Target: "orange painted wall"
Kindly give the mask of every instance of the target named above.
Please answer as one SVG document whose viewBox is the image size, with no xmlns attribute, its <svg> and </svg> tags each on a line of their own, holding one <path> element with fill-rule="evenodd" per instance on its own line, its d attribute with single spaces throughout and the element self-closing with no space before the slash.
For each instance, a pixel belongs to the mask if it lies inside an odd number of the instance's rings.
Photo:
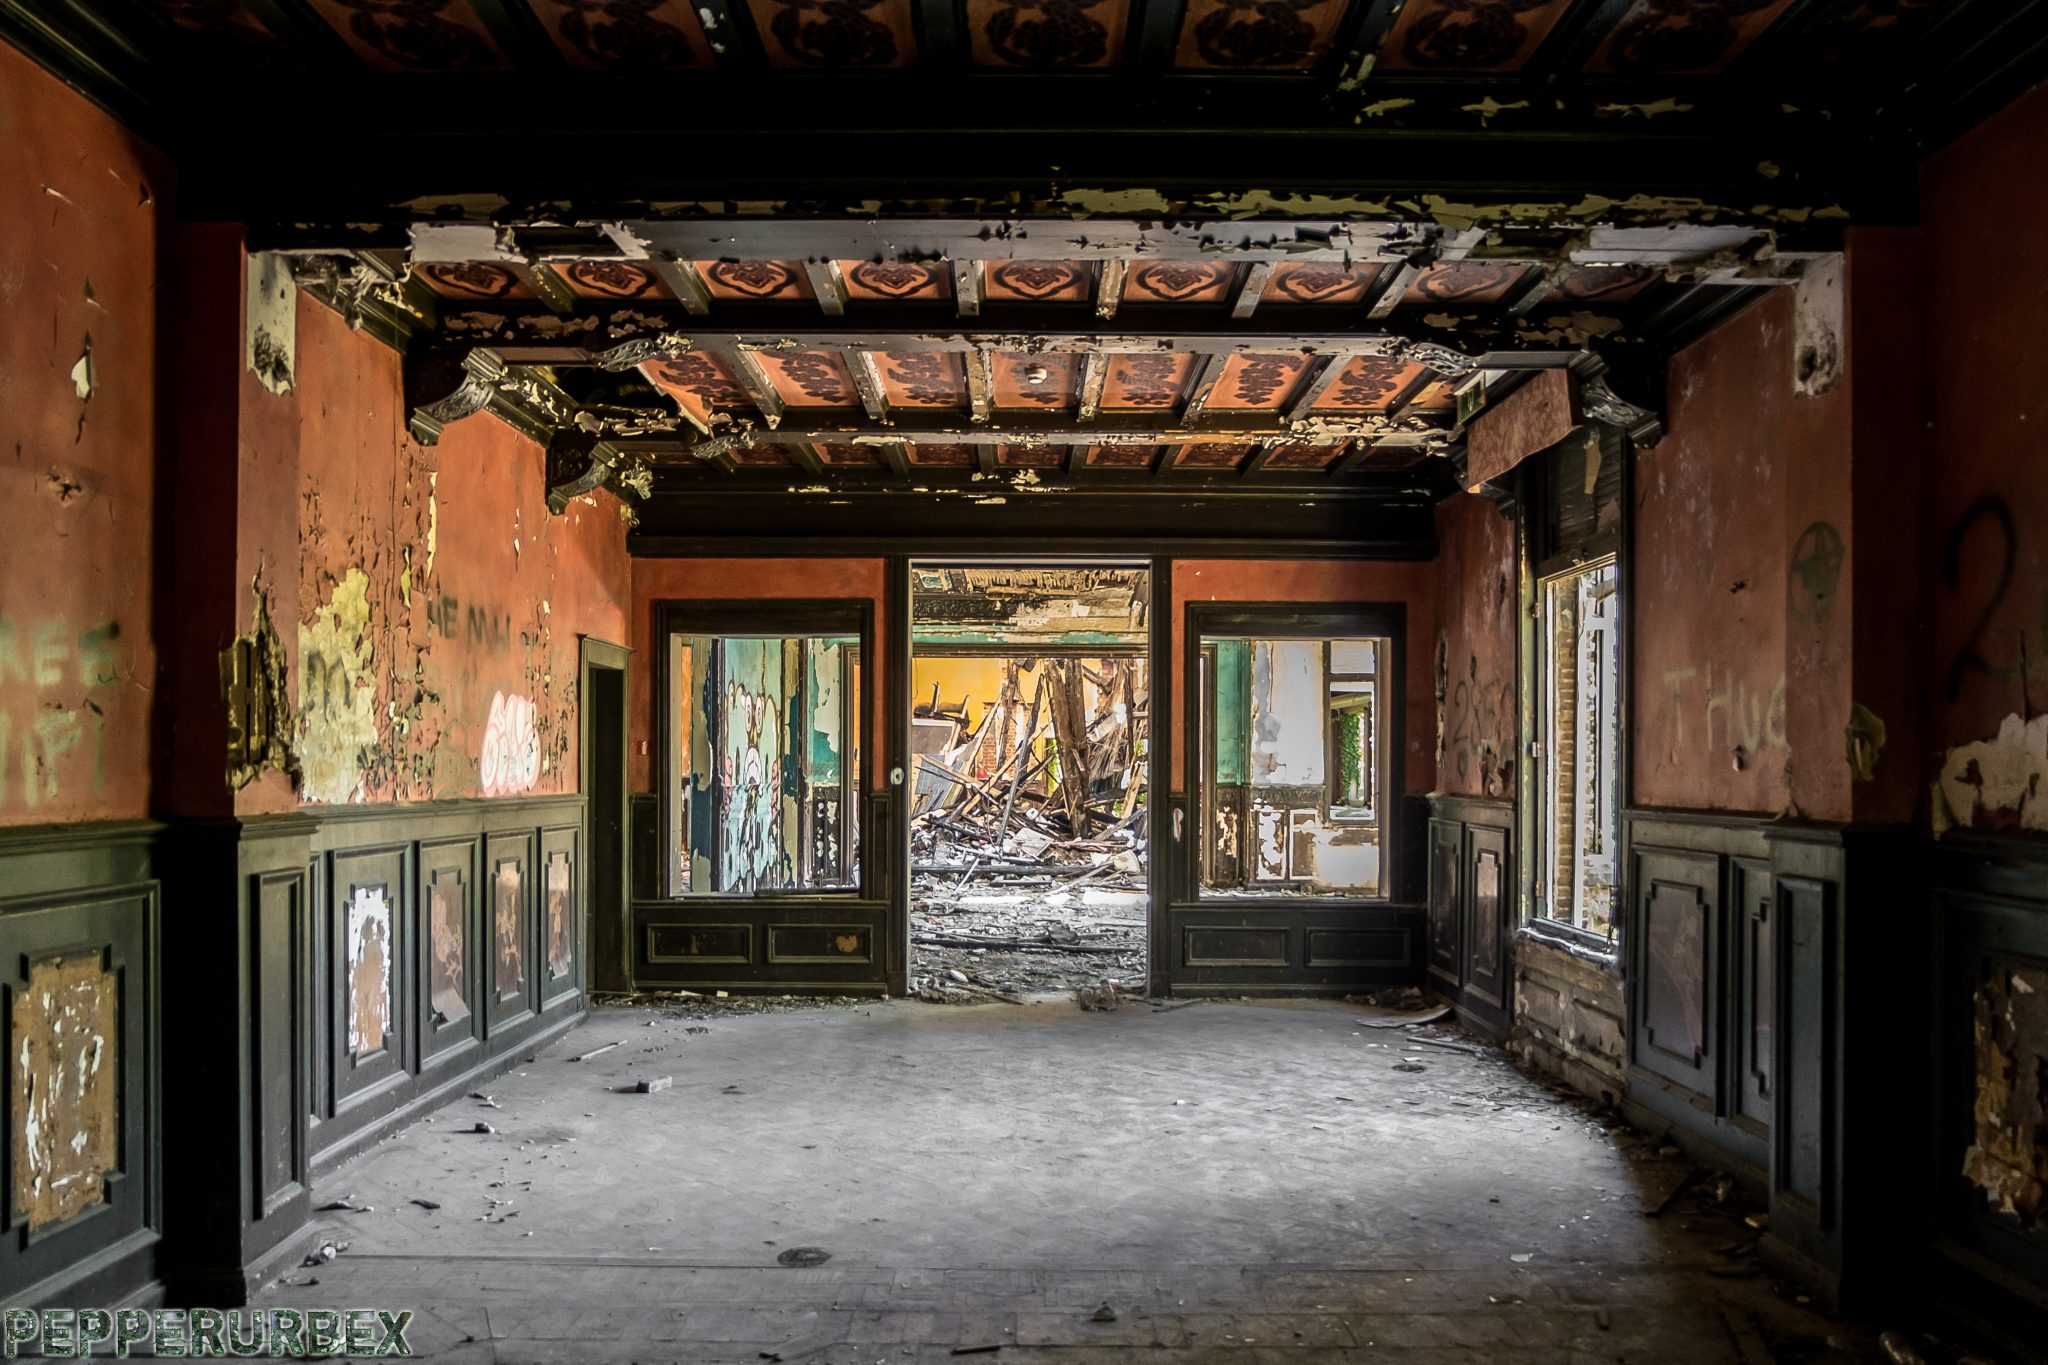
<svg viewBox="0 0 2048 1365">
<path fill-rule="evenodd" d="M 1847 546 L 1850 534 L 1850 366 L 1829 392 L 1810 397 L 1793 392 L 1793 294 L 1782 289 L 1674 358 L 1669 371 L 1669 433 L 1660 446 L 1637 454 L 1633 494 L 1636 517 L 1632 612 L 1634 800 L 1646 806 L 1774 813 L 1794 808 L 1809 819 L 1848 819 L 1852 788 L 1841 735 L 1849 713 L 1850 625 L 1855 609 L 1845 561 L 1831 602 L 1819 612 L 1791 593 L 1792 566 L 1807 528 L 1825 522 Z"/>
<path fill-rule="evenodd" d="M 874 603 L 874 659 L 868 661 L 861 683 L 870 701 L 875 751 L 880 754 L 887 735 L 886 720 L 889 689 L 884 673 L 889 646 L 884 637 L 885 563 L 880 559 L 638 559 L 632 561 L 632 625 L 634 654 L 628 681 L 632 722 L 629 770 L 632 791 L 653 791 L 656 774 L 651 756 L 655 704 L 652 661 L 661 645 L 654 637 L 655 604 L 666 601 L 835 599 L 864 598 Z M 878 789 L 886 783 L 888 762 L 866 762 L 870 785 Z"/>
<path fill-rule="evenodd" d="M 142 817 L 150 812 L 150 749 L 155 661 L 150 570 L 154 541 L 157 238 L 165 169 L 148 148 L 14 49 L 0 43 L 0 500 L 9 510 L 0 541 L 0 826 Z M 81 398 L 72 372 L 90 347 L 91 396 Z"/>
<path fill-rule="evenodd" d="M 1459 492 L 1437 506 L 1435 521 L 1440 551 L 1436 565 L 1439 636 L 1427 642 L 1432 670 L 1440 640 L 1446 669 L 1441 758 L 1437 774 L 1437 789 L 1449 794 L 1511 798 L 1515 791 L 1517 658 L 1514 614 L 1517 591 L 1514 524 L 1484 499 Z"/>
<path fill-rule="evenodd" d="M 1180 723 L 1186 701 L 1184 655 L 1187 604 L 1194 602 L 1403 603 L 1407 607 L 1404 782 L 1407 791 L 1430 791 L 1435 783 L 1433 665 L 1436 634 L 1436 566 L 1429 562 L 1291 561 L 1283 560 L 1179 560 L 1172 562 L 1172 635 L 1174 734 L 1170 755 L 1173 790 L 1186 791 L 1185 725 Z"/>
<path fill-rule="evenodd" d="M 1922 216 L 1929 297 L 1925 384 L 1931 394 L 1929 476 L 1920 492 L 1926 542 L 1927 628 L 1922 656 L 1928 723 L 1924 745 L 1930 763 L 1952 746 L 1994 737 L 2004 716 L 2048 713 L 2048 414 L 2039 379 L 2048 351 L 2040 319 L 2048 309 L 2048 263 L 2038 253 L 2014 249 L 2014 227 L 2048 221 L 2048 183 L 2031 171 L 2048 157 L 2048 88 L 2037 88 L 1932 158 L 1923 167 Z M 1954 578 L 1947 577 L 1947 554 L 1954 544 Z"/>
<path fill-rule="evenodd" d="M 577 791 L 579 636 L 625 642 L 631 574 L 618 507 L 609 493 L 578 499 L 558 518 L 544 506 L 543 450 L 494 418 L 480 416 L 454 424 L 431 449 L 412 442 L 404 427 L 399 357 L 324 308 L 302 298 L 299 311 L 297 392 L 286 399 L 260 393 L 251 403 L 295 405 L 298 550 L 291 597 L 274 604 L 300 688 L 301 760 L 309 763 L 309 791 L 320 726 L 336 732 L 331 705 L 366 687 L 374 693 L 375 743 L 363 752 L 357 801 L 406 801 Z M 369 618 L 362 633 L 321 629 L 353 584 L 361 587 Z M 365 649 L 370 666 L 352 678 L 347 656 Z"/>
</svg>

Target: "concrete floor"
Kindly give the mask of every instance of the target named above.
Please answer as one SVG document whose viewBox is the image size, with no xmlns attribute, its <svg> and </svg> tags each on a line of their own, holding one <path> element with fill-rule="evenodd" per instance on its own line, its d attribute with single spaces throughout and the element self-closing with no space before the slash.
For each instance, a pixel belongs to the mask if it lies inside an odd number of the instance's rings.
<svg viewBox="0 0 2048 1365">
<path fill-rule="evenodd" d="M 414 1349 L 453 1362 L 917 1362 L 996 1345 L 996 1361 L 1325 1362 L 1746 1362 L 1868 1359 L 1871 1337 L 1801 1307 L 1757 1269 L 1738 1200 L 1719 1208 L 1698 1188 L 1664 1204 L 1690 1168 L 1518 1075 L 1500 1056 L 1420 1045 L 1338 1003 L 1214 1003 L 1090 1014 L 1051 1000 L 1026 1007 L 880 1003 L 692 1020 L 644 1007 L 597 1010 L 588 1024 L 490 1087 L 497 1109 L 465 1099 L 394 1137 L 324 1181 L 318 1203 L 345 1198 L 371 1211 L 321 1214 L 347 1251 L 267 1289 L 264 1305 L 414 1307 Z M 800 1247 L 831 1253 L 817 1268 L 784 1268 L 777 1256 Z M 639 1077 L 673 1076 L 657 1094 L 620 1093 Z M 624 1044 L 584 1062 L 572 1059 L 614 1039 Z"/>
</svg>

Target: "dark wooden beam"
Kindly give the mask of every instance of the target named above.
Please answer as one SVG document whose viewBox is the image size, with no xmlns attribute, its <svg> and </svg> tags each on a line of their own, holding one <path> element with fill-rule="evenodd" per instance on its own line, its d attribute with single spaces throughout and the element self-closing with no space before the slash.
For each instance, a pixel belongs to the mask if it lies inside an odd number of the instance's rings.
<svg viewBox="0 0 2048 1365">
<path fill-rule="evenodd" d="M 1259 305 L 1274 269 L 1274 263 L 1265 261 L 1251 263 L 1244 271 L 1235 294 L 1230 316 L 1237 321 L 1250 318 Z"/>
<path fill-rule="evenodd" d="M 1227 360 L 1223 353 L 1211 353 L 1203 363 L 1190 393 L 1182 404 L 1179 424 L 1184 428 L 1191 427 L 1201 419 L 1208 400 L 1220 379 Z"/>
<path fill-rule="evenodd" d="M 1078 420 L 1084 424 L 1093 423 L 1099 417 L 1102 395 L 1108 371 L 1108 359 L 1100 352 L 1091 352 L 1084 357 L 1077 406 Z"/>
<path fill-rule="evenodd" d="M 950 261 L 954 290 L 956 316 L 963 318 L 977 317 L 981 313 L 983 297 L 983 266 L 981 262 L 957 258 Z"/>
<path fill-rule="evenodd" d="M 889 418 L 889 410 L 886 397 L 872 352 L 861 348 L 846 348 L 841 353 L 869 419 L 877 423 L 886 423 Z"/>
<path fill-rule="evenodd" d="M 1103 261 L 1099 270 L 1096 286 L 1094 309 L 1096 317 L 1105 321 L 1113 319 L 1118 312 L 1128 271 L 1128 262 L 1119 257 Z"/>
<path fill-rule="evenodd" d="M 694 317 L 708 315 L 711 310 L 711 295 L 699 271 L 693 262 L 663 257 L 655 257 L 649 263 L 664 285 L 688 314 Z"/>
<path fill-rule="evenodd" d="M 709 348 L 740 383 L 771 429 L 778 426 L 784 418 L 785 410 L 780 395 L 750 348 L 731 345 L 718 345 Z"/>
<path fill-rule="evenodd" d="M 988 422 L 992 412 L 993 398 L 993 355 L 988 349 L 977 349 L 965 358 L 970 420 L 976 424 Z"/>
<path fill-rule="evenodd" d="M 810 260 L 805 266 L 811 287 L 821 311 L 829 317 L 838 317 L 844 314 L 847 301 L 847 292 L 838 259 Z"/>
</svg>

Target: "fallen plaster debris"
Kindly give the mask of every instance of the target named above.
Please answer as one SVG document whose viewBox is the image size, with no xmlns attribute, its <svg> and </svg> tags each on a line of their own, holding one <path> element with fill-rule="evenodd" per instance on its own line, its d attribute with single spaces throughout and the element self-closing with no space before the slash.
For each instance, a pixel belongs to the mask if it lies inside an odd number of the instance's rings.
<svg viewBox="0 0 2048 1365">
<path fill-rule="evenodd" d="M 2043 800 L 2043 787 L 2048 784 L 2048 713 L 2025 720 L 2011 713 L 2001 723 L 1996 738 L 1955 747 L 1947 752 L 1934 788 L 1932 806 L 1934 831 L 1938 837 L 1957 827 L 1989 831 L 2048 831 L 2048 800 Z"/>
</svg>

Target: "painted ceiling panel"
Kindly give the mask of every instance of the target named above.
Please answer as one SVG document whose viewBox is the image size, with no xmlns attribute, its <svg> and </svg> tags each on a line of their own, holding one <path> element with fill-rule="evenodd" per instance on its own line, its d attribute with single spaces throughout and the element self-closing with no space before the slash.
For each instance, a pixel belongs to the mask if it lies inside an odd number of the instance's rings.
<svg viewBox="0 0 2048 1365">
<path fill-rule="evenodd" d="M 712 412 L 751 408 L 751 399 L 742 385 L 716 357 L 704 351 L 690 351 L 674 358 L 646 362 L 640 368 L 642 373 L 659 388 L 672 396 L 691 414 L 707 425 Z"/>
<path fill-rule="evenodd" d="M 594 5 L 585 0 L 527 0 L 570 66 L 592 69 L 647 70 L 705 68 L 713 65 L 713 53 L 689 0 L 632 0 Z"/>
<path fill-rule="evenodd" d="M 818 350 L 761 350 L 753 353 L 784 403 L 797 407 L 851 408 L 859 406 L 858 392 L 843 359 L 833 352 Z"/>
<path fill-rule="evenodd" d="M 796 463 L 787 446 L 771 443 L 748 443 L 733 447 L 730 454 L 737 465 L 752 467 L 789 467 Z"/>
<path fill-rule="evenodd" d="M 1308 358 L 1298 353 L 1231 354 L 1204 406 L 1210 410 L 1279 410 L 1292 399 L 1308 369 Z"/>
<path fill-rule="evenodd" d="M 916 442 L 910 445 L 907 452 L 909 464 L 932 467 L 971 467 L 977 463 L 975 448 L 971 445 Z"/>
<path fill-rule="evenodd" d="M 1629 265 L 1583 267 L 1573 271 L 1558 283 L 1551 297 L 1565 300 L 1584 302 L 1616 302 L 1632 297 L 1658 276 L 1659 272 L 1648 267 Z"/>
<path fill-rule="evenodd" d="M 1252 447 L 1245 443 L 1204 442 L 1183 445 L 1174 450 L 1172 465 L 1177 468 L 1231 469 L 1238 467 L 1250 453 Z"/>
<path fill-rule="evenodd" d="M 1429 71 L 1497 71 L 1517 69 L 1527 63 L 1570 5 L 1572 0 L 1411 0 L 1381 45 L 1377 65 L 1384 68 Z"/>
<path fill-rule="evenodd" d="M 1158 454 L 1159 447 L 1155 445 L 1096 445 L 1087 450 L 1084 463 L 1090 466 L 1124 468 L 1149 469 Z"/>
<path fill-rule="evenodd" d="M 854 261 L 848 260 L 838 262 L 848 297 L 857 300 L 942 300 L 952 297 L 950 270 L 947 263 Z"/>
<path fill-rule="evenodd" d="M 1715 72 L 1723 68 L 1753 42 L 1784 12 L 1792 0 L 1636 0 L 1595 53 L 1588 69 L 1605 73 Z"/>
<path fill-rule="evenodd" d="M 1173 352 L 1120 353 L 1110 361 L 1102 395 L 1102 408 L 1110 410 L 1156 410 L 1174 408 L 1184 395 L 1196 367 L 1197 357 L 1191 354 Z"/>
<path fill-rule="evenodd" d="M 395 5 L 372 0 L 311 0 L 316 10 L 368 64 L 391 70 L 418 72 L 488 71 L 506 68 L 508 62 L 467 0 L 416 0 L 411 4 Z"/>
<path fill-rule="evenodd" d="M 1136 265 L 1129 270 L 1124 288 L 1124 301 L 1130 303 L 1214 303 L 1226 301 L 1231 297 L 1238 271 L 1234 264 L 1217 262 L 1171 261 Z"/>
<path fill-rule="evenodd" d="M 1075 397 L 1076 361 L 1071 354 L 1001 352 L 994 357 L 993 397 L 996 407 L 1051 409 L 1071 406 Z"/>
<path fill-rule="evenodd" d="M 1181 67 L 1300 69 L 1313 65 L 1327 50 L 1348 7 L 1348 0 L 1266 0 L 1265 4 L 1244 0 L 1188 0 L 1174 62 Z"/>
<path fill-rule="evenodd" d="M 1496 303 L 1522 276 L 1528 267 L 1514 263 L 1464 260 L 1439 264 L 1421 272 L 1410 285 L 1403 300 L 1409 305 L 1470 306 Z"/>
<path fill-rule="evenodd" d="M 1322 393 L 1315 405 L 1315 410 L 1383 411 L 1424 372 L 1424 367 L 1383 357 L 1361 356 L 1351 359 L 1331 386 Z"/>
<path fill-rule="evenodd" d="M 828 466 L 851 467 L 878 467 L 886 464 L 886 454 L 877 443 L 824 443 L 813 446 L 821 462 Z"/>
<path fill-rule="evenodd" d="M 965 407 L 967 400 L 964 362 L 961 354 L 950 352 L 879 352 L 874 355 L 875 366 L 889 407 L 952 408 Z"/>
<path fill-rule="evenodd" d="M 532 292 L 511 270 L 499 265 L 474 262 L 426 263 L 416 267 L 416 272 L 436 293 L 446 297 L 467 300 L 495 300 L 532 299 Z"/>
<path fill-rule="evenodd" d="M 998 447 L 997 465 L 1007 467 L 1049 468 L 1062 466 L 1065 456 L 1065 449 L 1062 445 L 1035 444 L 1005 444 Z"/>
<path fill-rule="evenodd" d="M 909 0 L 748 0 L 763 52 L 771 66 L 798 69 L 886 68 L 907 66 L 914 62 L 917 51 Z"/>
<path fill-rule="evenodd" d="M 552 267 L 578 295 L 587 298 L 621 300 L 652 299 L 666 301 L 669 297 L 654 272 L 645 266 L 623 261 L 591 260 L 559 263 Z"/>
<path fill-rule="evenodd" d="M 753 301 L 787 301 L 813 298 L 802 262 L 766 260 L 724 260 L 694 262 L 708 290 L 714 298 Z"/>
<path fill-rule="evenodd" d="M 985 273 L 983 291 L 985 299 L 1024 302 L 1069 302 L 1086 300 L 1091 296 L 1092 272 L 1085 262 L 1015 260 L 988 262 Z"/>
<path fill-rule="evenodd" d="M 1339 263 L 1302 262 L 1283 262 L 1278 264 L 1268 278 L 1261 301 L 1271 304 L 1351 304 L 1362 302 L 1367 291 L 1381 273 L 1381 268 L 1373 265 L 1346 265 Z"/>
<path fill-rule="evenodd" d="M 1349 442 L 1325 443 L 1288 442 L 1278 445 L 1267 455 L 1265 468 L 1294 469 L 1325 469 L 1344 452 Z"/>
<path fill-rule="evenodd" d="M 1028 68 L 1095 68 L 1114 65 L 1121 60 L 1129 16 L 1129 0 L 965 0 L 974 63 L 981 66 Z"/>
</svg>

